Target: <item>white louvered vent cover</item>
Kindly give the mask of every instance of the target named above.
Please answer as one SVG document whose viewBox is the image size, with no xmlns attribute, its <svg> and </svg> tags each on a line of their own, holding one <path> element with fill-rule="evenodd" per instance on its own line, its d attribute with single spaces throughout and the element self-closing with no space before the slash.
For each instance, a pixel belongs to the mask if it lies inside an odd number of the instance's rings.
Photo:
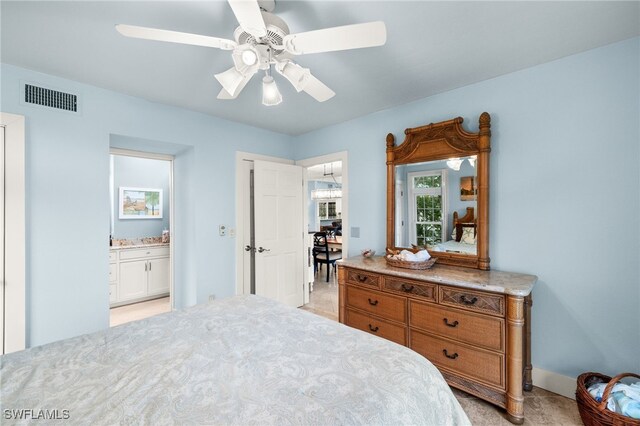
<svg viewBox="0 0 640 426">
<path fill-rule="evenodd" d="M 77 112 L 77 95 L 57 91 L 49 89 L 28 84 L 25 84 L 25 102 L 38 105 L 64 110 L 68 111 Z"/>
</svg>

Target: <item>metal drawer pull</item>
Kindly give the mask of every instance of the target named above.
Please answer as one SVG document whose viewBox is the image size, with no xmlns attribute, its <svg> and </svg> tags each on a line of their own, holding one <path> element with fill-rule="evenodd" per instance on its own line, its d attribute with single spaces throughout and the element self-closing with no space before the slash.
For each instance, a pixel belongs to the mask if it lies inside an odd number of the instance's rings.
<svg viewBox="0 0 640 426">
<path fill-rule="evenodd" d="M 447 358 L 452 359 L 456 359 L 458 357 L 458 353 L 454 353 L 453 355 L 449 355 L 447 350 L 445 349 L 443 349 L 443 353 Z"/>
<path fill-rule="evenodd" d="M 378 300 L 373 301 L 369 298 L 368 297 L 368 301 L 370 305 L 375 306 L 378 304 Z"/>
<path fill-rule="evenodd" d="M 447 318 L 445 317 L 443 320 L 445 324 L 446 325 L 450 327 L 455 328 L 459 323 L 456 319 L 453 323 L 449 323 Z"/>
<path fill-rule="evenodd" d="M 374 327 L 370 324 L 367 326 L 369 326 L 369 330 L 373 332 L 377 332 L 379 329 L 379 327 L 378 326 Z"/>
<path fill-rule="evenodd" d="M 465 304 L 467 305 L 471 305 L 475 304 L 478 300 L 477 297 L 473 297 L 472 299 L 468 300 L 465 295 L 461 295 L 460 297 L 460 301 Z"/>
<path fill-rule="evenodd" d="M 364 283 L 368 278 L 367 276 L 363 276 L 359 274 L 357 276 L 358 281 L 362 283 Z"/>
<path fill-rule="evenodd" d="M 409 286 L 403 283 L 401 287 L 403 291 L 407 292 L 411 292 L 414 288 L 414 286 L 413 285 Z"/>
</svg>

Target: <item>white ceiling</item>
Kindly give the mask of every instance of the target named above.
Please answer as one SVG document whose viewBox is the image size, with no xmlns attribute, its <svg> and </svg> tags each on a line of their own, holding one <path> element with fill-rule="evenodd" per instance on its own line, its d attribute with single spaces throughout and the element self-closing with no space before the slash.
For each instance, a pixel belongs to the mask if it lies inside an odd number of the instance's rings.
<svg viewBox="0 0 640 426">
<path fill-rule="evenodd" d="M 296 60 L 335 91 L 337 96 L 321 104 L 304 93 L 298 93 L 279 75 L 275 77 L 284 99 L 278 107 L 262 106 L 260 78 L 254 78 L 235 102 L 215 99 L 221 87 L 212 75 L 232 67 L 230 52 L 207 48 L 124 38 L 115 31 L 114 24 L 122 23 L 181 31 L 232 39 L 237 22 L 225 1 L 193 2 L 140 1 L 66 2 L 12 2 L 2 0 L 0 61 L 136 96 L 152 101 L 181 107 L 287 134 L 299 134 L 562 57 L 635 36 L 640 35 L 640 2 L 536 2 L 304 1 L 277 1 L 275 13 L 285 20 L 293 33 L 334 26 L 380 20 L 386 23 L 389 41 L 383 47 L 301 56 Z"/>
</svg>

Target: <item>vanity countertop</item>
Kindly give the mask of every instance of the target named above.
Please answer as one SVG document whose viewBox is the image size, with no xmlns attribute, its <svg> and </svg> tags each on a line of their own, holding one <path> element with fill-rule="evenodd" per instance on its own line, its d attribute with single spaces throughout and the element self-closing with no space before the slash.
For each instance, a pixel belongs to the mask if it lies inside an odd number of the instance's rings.
<svg viewBox="0 0 640 426">
<path fill-rule="evenodd" d="M 140 243 L 142 244 L 123 245 L 115 246 L 110 246 L 110 250 L 119 250 L 138 249 L 143 248 L 164 247 L 169 247 L 169 243 L 150 243 L 144 244 Z"/>
<path fill-rule="evenodd" d="M 486 291 L 524 297 L 530 294 L 537 280 L 537 276 L 533 275 L 491 270 L 487 271 L 461 267 L 435 264 L 432 268 L 425 270 L 417 270 L 405 269 L 389 266 L 383 256 L 377 256 L 370 258 L 365 258 L 361 256 L 356 256 L 336 261 L 338 265 L 353 268 L 411 279 Z"/>
</svg>

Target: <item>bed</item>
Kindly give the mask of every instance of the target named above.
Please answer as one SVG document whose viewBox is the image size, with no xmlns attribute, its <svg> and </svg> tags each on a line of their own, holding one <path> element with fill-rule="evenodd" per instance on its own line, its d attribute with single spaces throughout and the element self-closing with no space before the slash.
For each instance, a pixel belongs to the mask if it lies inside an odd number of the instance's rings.
<svg viewBox="0 0 640 426">
<path fill-rule="evenodd" d="M 474 215 L 474 207 L 467 207 L 465 216 L 460 217 L 457 211 L 453 211 L 453 223 L 451 239 L 438 244 L 434 247 L 429 248 L 433 251 L 458 253 L 476 255 L 477 253 L 477 246 L 476 242 L 477 234 L 477 219 Z"/>
<path fill-rule="evenodd" d="M 65 410 L 70 422 L 89 424 L 305 424 L 448 424 L 471 424 L 438 370 L 427 360 L 410 349 L 301 310 L 288 307 L 259 296 L 236 296 L 38 347 L 0 357 L 1 395 L 0 404 L 5 422 L 7 410 L 33 409 L 34 415 L 41 410 Z"/>
</svg>

